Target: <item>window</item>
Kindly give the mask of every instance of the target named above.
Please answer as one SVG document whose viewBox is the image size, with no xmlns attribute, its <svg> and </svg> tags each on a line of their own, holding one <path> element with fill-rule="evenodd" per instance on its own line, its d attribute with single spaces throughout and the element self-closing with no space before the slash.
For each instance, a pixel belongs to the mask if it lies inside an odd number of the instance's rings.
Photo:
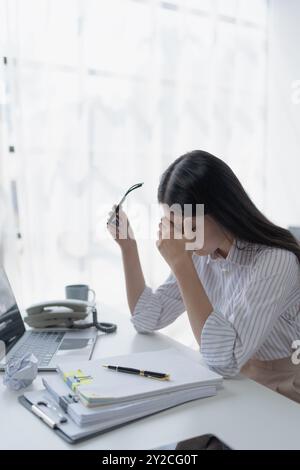
<svg viewBox="0 0 300 470">
<path fill-rule="evenodd" d="M 106 232 L 105 215 L 127 187 L 139 181 L 145 181 L 142 191 L 131 197 L 146 205 L 155 202 L 159 175 L 174 158 L 187 151 L 197 148 L 205 149 L 221 157 L 232 166 L 257 204 L 263 209 L 264 197 L 264 176 L 261 171 L 264 160 L 265 92 L 267 41 L 266 30 L 267 4 L 266 0 L 161 0 L 0 0 L 0 45 L 2 60 L 0 68 L 0 114 L 2 201 L 2 242 L 4 261 L 11 272 L 25 305 L 39 299 L 64 296 L 63 286 L 68 283 L 87 282 L 97 291 L 99 301 L 104 305 L 124 306 L 126 301 L 120 254 L 117 247 Z M 148 283 L 155 288 L 169 272 L 152 241 L 141 240 L 140 252 Z M 185 339 L 176 323 L 168 328 L 180 339 Z"/>
</svg>

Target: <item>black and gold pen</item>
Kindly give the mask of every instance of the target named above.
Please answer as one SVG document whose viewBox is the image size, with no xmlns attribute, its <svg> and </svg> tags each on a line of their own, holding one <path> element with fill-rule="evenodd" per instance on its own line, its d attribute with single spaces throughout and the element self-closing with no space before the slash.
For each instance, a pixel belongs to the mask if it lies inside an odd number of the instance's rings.
<svg viewBox="0 0 300 470">
<path fill-rule="evenodd" d="M 107 365 L 101 365 L 104 367 L 117 372 L 121 372 L 126 373 L 143 376 L 149 378 L 151 378 L 161 380 L 167 380 L 171 379 L 169 374 L 150 371 L 145 370 L 141 370 L 133 368 L 119 366 Z"/>
</svg>

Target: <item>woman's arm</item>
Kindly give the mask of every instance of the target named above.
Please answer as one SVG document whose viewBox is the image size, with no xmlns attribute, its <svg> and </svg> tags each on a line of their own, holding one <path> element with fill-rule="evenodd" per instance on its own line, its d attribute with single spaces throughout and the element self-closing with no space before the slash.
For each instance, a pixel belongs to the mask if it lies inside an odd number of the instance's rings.
<svg viewBox="0 0 300 470">
<path fill-rule="evenodd" d="M 178 283 L 182 296 L 188 315 L 192 330 L 197 342 L 200 344 L 200 340 L 203 327 L 207 319 L 212 312 L 213 308 L 200 280 L 191 257 L 192 256 L 186 255 L 173 264 L 173 271 Z"/>
<path fill-rule="evenodd" d="M 121 248 L 123 264 L 125 279 L 126 286 L 127 298 L 128 303 L 131 314 L 133 314 L 137 302 L 145 288 L 146 285 L 141 265 L 136 242 L 134 240 L 125 247 Z"/>
<path fill-rule="evenodd" d="M 188 315 L 192 330 L 197 342 L 200 344 L 200 340 L 203 327 L 207 319 L 212 312 L 213 308 L 200 280 L 194 265 L 192 258 L 192 251 L 186 249 L 186 240 L 183 236 L 175 238 L 174 228 L 173 224 L 170 225 L 170 221 L 163 218 L 159 226 L 158 239 L 156 244 L 161 254 L 169 265 L 176 278 Z"/>
<path fill-rule="evenodd" d="M 137 245 L 133 232 L 125 212 L 120 208 L 116 217 L 117 225 L 113 223 L 108 223 L 108 230 L 118 244 L 121 250 L 124 270 L 126 287 L 127 299 L 130 311 L 133 315 L 133 312 L 138 300 L 145 288 L 145 281 L 139 257 Z M 113 206 L 113 208 L 109 215 L 109 217 L 115 213 L 116 206 Z"/>
</svg>

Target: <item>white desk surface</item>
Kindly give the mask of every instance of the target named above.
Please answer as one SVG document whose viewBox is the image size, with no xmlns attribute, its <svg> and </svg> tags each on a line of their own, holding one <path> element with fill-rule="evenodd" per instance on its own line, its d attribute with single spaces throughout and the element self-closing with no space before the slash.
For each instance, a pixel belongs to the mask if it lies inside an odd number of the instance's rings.
<svg viewBox="0 0 300 470">
<path fill-rule="evenodd" d="M 49 428 L 18 403 L 17 397 L 22 392 L 11 392 L 2 385 L 2 372 L 0 378 L 0 449 L 92 449 L 96 450 L 131 449 L 150 449 L 203 434 L 211 433 L 217 436 L 234 449 L 300 449 L 299 425 L 300 421 L 300 405 L 244 377 L 224 380 L 223 389 L 218 392 L 217 396 L 193 401 L 148 417 L 75 445 L 68 445 Z M 101 316 L 101 321 L 112 321 L 118 323 L 118 332 L 111 335 L 102 335 L 98 339 L 93 358 L 174 347 L 191 356 L 201 358 L 199 353 L 186 347 L 163 334 L 158 332 L 151 334 L 138 334 L 129 320 L 130 315 L 126 309 L 122 315 L 112 312 L 108 315 Z M 39 376 L 27 390 L 41 388 L 41 380 Z"/>
</svg>

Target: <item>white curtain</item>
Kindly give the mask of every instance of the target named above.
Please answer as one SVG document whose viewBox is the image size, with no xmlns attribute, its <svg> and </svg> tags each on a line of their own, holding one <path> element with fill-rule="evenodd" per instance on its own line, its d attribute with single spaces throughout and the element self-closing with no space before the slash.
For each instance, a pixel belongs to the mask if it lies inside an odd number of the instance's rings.
<svg viewBox="0 0 300 470">
<path fill-rule="evenodd" d="M 1 198 L 2 256 L 23 306 L 42 299 L 62 297 L 67 283 L 89 283 L 96 291 L 105 316 L 105 305 L 115 306 L 128 316 L 120 254 L 117 246 L 106 233 L 105 214 L 131 184 L 143 181 L 145 185 L 130 196 L 130 200 L 148 206 L 156 201 L 156 192 L 160 174 L 172 160 L 184 152 L 194 149 L 204 149 L 216 154 L 231 165 L 256 203 L 263 209 L 265 193 L 264 179 L 265 145 L 265 98 L 267 39 L 267 0 L 0 0 L 0 46 L 2 59 L 0 76 Z M 153 239 L 139 241 L 140 253 L 148 284 L 155 288 L 168 275 L 168 268 L 158 254 Z M 165 331 L 188 344 L 195 344 L 185 314 Z"/>
</svg>

